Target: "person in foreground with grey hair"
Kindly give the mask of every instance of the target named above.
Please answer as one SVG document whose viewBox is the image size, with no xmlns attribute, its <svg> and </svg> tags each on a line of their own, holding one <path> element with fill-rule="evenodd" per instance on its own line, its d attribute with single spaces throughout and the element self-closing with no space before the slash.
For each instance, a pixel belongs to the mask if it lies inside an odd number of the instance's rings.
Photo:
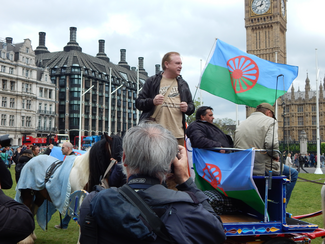
<svg viewBox="0 0 325 244">
<path fill-rule="evenodd" d="M 176 138 L 168 130 L 157 124 L 141 124 L 128 130 L 123 140 L 123 162 L 127 176 L 127 183 L 155 213 L 159 217 L 163 224 L 159 229 L 168 237 L 169 241 L 161 237 L 157 230 L 151 227 L 152 222 L 146 220 L 145 216 L 120 193 L 120 189 L 113 187 L 108 189 L 92 192 L 86 197 L 81 206 L 79 224 L 81 229 L 80 244 L 94 243 L 95 239 L 99 243 L 223 243 L 226 238 L 221 221 L 208 203 L 206 195 L 197 188 L 193 180 L 189 177 L 186 152 L 185 148 L 178 145 Z M 174 172 L 172 176 L 177 184 L 178 191 L 168 189 L 162 184 L 171 169 L 171 164 L 174 164 Z"/>
</svg>

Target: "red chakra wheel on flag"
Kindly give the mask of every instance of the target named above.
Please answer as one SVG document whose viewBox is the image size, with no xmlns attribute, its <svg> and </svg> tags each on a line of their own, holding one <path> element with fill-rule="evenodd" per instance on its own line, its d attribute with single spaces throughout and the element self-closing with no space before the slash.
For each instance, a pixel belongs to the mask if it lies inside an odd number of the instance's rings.
<svg viewBox="0 0 325 244">
<path fill-rule="evenodd" d="M 238 56 L 228 60 L 227 65 L 228 69 L 230 73 L 232 85 L 235 92 L 236 93 L 240 93 L 245 92 L 253 88 L 257 82 L 258 81 L 259 73 L 259 69 L 255 61 L 248 57 L 244 56 Z"/>
<path fill-rule="evenodd" d="M 217 166 L 213 164 L 209 164 L 207 162 L 205 168 L 203 168 L 203 173 L 204 173 L 202 177 L 204 179 L 208 182 L 209 182 L 211 186 L 212 186 L 216 189 L 220 189 L 226 197 L 227 195 L 223 188 L 219 187 L 220 183 L 221 183 L 222 175 L 221 169 Z"/>
</svg>

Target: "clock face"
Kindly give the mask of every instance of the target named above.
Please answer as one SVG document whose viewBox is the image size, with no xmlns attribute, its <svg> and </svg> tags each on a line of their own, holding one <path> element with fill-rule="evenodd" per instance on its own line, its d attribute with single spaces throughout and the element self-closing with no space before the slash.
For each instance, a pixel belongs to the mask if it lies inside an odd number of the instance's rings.
<svg viewBox="0 0 325 244">
<path fill-rule="evenodd" d="M 266 13 L 269 9 L 271 5 L 270 0 L 254 0 L 252 3 L 252 11 L 256 14 L 262 14 Z"/>
<path fill-rule="evenodd" d="M 281 12 L 284 17 L 285 15 L 285 5 L 284 0 L 281 0 Z"/>
</svg>

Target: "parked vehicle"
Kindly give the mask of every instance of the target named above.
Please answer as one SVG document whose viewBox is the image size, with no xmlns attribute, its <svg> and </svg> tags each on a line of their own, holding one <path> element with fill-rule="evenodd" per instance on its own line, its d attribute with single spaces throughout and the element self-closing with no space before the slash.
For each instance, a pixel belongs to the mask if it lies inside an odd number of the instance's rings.
<svg viewBox="0 0 325 244">
<path fill-rule="evenodd" d="M 82 147 L 86 149 L 87 148 L 92 146 L 97 142 L 101 140 L 101 136 L 99 135 L 95 135 L 93 136 L 89 136 L 84 138 L 82 142 Z"/>
</svg>

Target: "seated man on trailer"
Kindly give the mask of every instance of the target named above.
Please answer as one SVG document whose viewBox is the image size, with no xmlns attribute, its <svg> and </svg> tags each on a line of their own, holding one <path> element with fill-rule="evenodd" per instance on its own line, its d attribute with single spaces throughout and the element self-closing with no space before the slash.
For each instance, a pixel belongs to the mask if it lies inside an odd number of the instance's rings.
<svg viewBox="0 0 325 244">
<path fill-rule="evenodd" d="M 278 125 L 274 113 L 274 107 L 267 103 L 262 103 L 256 107 L 256 111 L 251 114 L 246 120 L 239 125 L 235 132 L 235 148 L 240 148 L 245 149 L 249 148 L 264 149 L 271 150 L 268 152 L 256 152 L 253 173 L 255 175 L 264 175 L 272 170 L 273 175 L 279 175 L 281 169 L 280 168 L 279 155 L 275 152 L 271 152 L 273 150 L 279 150 L 278 135 Z M 289 204 L 290 197 L 297 180 L 298 174 L 297 170 L 290 168 L 286 165 L 283 165 L 282 172 L 291 182 L 286 184 L 286 204 Z"/>
<path fill-rule="evenodd" d="M 197 109 L 196 116 L 196 121 L 190 124 L 187 129 L 186 132 L 187 137 L 191 140 L 191 146 L 194 148 L 211 148 L 216 147 L 233 148 L 233 143 L 232 138 L 228 135 L 226 135 L 223 131 L 213 124 L 214 117 L 213 116 L 213 111 L 212 107 L 206 106 L 202 106 Z M 220 150 L 221 153 L 225 153 L 225 150 Z"/>
</svg>

